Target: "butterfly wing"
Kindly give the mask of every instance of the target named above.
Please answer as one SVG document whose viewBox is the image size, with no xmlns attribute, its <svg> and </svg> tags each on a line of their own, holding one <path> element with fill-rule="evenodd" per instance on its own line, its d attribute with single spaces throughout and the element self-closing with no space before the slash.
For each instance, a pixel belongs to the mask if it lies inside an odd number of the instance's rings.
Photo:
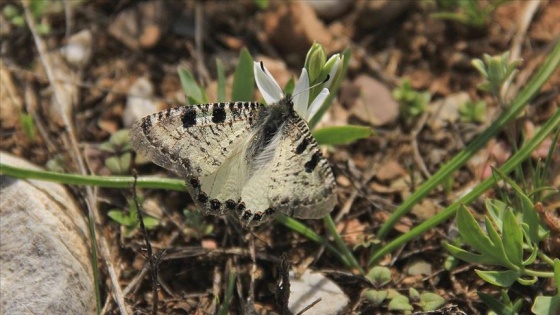
<svg viewBox="0 0 560 315">
<path fill-rule="evenodd" d="M 157 164 L 175 172 L 185 179 L 189 191 L 195 202 L 201 209 L 214 214 L 222 214 L 225 209 L 235 207 L 239 199 L 241 188 L 237 180 L 242 180 L 243 172 L 245 168 L 243 155 L 246 144 L 263 105 L 255 102 L 231 102 L 194 105 L 168 109 L 148 116 L 135 123 L 130 132 L 130 139 L 133 148 Z"/>
<path fill-rule="evenodd" d="M 241 199 L 245 202 L 246 208 L 240 215 L 240 221 L 246 225 L 258 225 L 265 221 L 270 220 L 279 213 L 303 219 L 314 219 L 323 217 L 332 211 L 336 203 L 336 196 L 334 192 L 335 182 L 333 174 L 327 160 L 322 156 L 317 143 L 311 134 L 307 125 L 299 116 L 292 116 L 283 126 L 280 131 L 270 142 L 262 154 L 267 154 L 267 149 L 275 149 L 272 158 L 253 173 L 241 193 Z"/>
</svg>

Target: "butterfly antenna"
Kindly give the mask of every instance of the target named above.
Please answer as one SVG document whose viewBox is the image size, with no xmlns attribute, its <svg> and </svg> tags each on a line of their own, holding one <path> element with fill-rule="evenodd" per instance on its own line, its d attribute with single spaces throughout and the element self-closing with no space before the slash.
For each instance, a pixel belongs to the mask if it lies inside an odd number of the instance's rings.
<svg viewBox="0 0 560 315">
<path fill-rule="evenodd" d="M 304 92 L 308 91 L 316 87 L 329 81 L 331 75 L 327 74 L 326 78 L 322 81 L 311 86 L 306 89 L 303 90 L 293 95 L 292 96 L 292 97 Z"/>
</svg>

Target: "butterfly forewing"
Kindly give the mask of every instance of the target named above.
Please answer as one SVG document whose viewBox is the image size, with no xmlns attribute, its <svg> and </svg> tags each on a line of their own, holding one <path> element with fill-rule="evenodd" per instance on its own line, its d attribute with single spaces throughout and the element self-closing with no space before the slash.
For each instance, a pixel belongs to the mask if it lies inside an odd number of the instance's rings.
<svg viewBox="0 0 560 315">
<path fill-rule="evenodd" d="M 217 103 L 187 106 L 169 109 L 143 118 L 134 125 L 130 132 L 131 143 L 133 148 L 158 165 L 173 171 L 185 178 L 190 193 L 197 204 L 202 210 L 216 214 L 222 214 L 226 206 L 225 201 L 230 199 L 237 203 L 239 199 L 241 187 L 232 184 L 231 179 L 235 174 L 225 174 L 227 167 L 242 168 L 240 154 L 263 105 L 255 102 L 232 102 L 230 103 Z M 229 178 L 229 182 L 223 180 Z"/>
</svg>

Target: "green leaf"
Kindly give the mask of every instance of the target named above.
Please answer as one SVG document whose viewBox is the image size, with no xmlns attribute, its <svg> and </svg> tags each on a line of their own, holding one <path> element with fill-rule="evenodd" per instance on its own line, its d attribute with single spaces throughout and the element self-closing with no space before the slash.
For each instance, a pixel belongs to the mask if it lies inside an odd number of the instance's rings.
<svg viewBox="0 0 560 315">
<path fill-rule="evenodd" d="M 499 231 L 503 231 L 503 219 L 505 211 L 507 208 L 507 204 L 499 200 L 495 199 L 486 199 L 485 202 L 485 207 L 493 222 L 496 226 Z"/>
<path fill-rule="evenodd" d="M 206 94 L 204 90 L 199 86 L 191 72 L 187 69 L 183 67 L 179 66 L 178 71 L 182 86 L 185 93 L 187 97 L 189 104 L 199 104 L 208 103 L 208 99 Z"/>
<path fill-rule="evenodd" d="M 520 226 L 515 216 L 511 210 L 507 210 L 505 213 L 504 218 L 503 234 L 502 236 L 504 249 L 507 256 L 510 262 L 517 266 L 521 269 L 523 269 L 523 263 L 522 265 L 523 255 L 523 234 Z"/>
<path fill-rule="evenodd" d="M 147 216 L 145 218 L 143 215 L 143 221 L 146 228 L 147 229 L 151 229 L 159 225 L 159 220 L 155 218 Z"/>
<path fill-rule="evenodd" d="M 489 271 L 475 270 L 478 276 L 487 282 L 494 285 L 502 287 L 509 287 L 516 281 L 520 278 L 521 274 L 518 272 L 512 270 L 500 271 Z"/>
<path fill-rule="evenodd" d="M 20 116 L 20 123 L 27 137 L 31 142 L 35 142 L 36 137 L 35 126 L 34 120 L 32 115 L 23 113 L 21 113 Z"/>
<path fill-rule="evenodd" d="M 373 284 L 376 287 L 380 287 L 390 282 L 391 280 L 391 273 L 389 268 L 381 266 L 376 266 L 371 269 L 366 276 Z"/>
<path fill-rule="evenodd" d="M 503 250 L 503 246 L 499 251 L 498 245 L 493 243 L 488 236 L 486 236 L 470 212 L 466 207 L 462 206 L 457 210 L 457 219 L 456 219 L 459 231 L 463 240 L 487 258 L 492 258 L 495 264 L 508 266 L 508 261 Z M 490 236 L 492 231 L 494 231 L 494 238 L 496 232 L 487 219 L 487 230 Z M 498 237 L 499 244 L 501 248 L 501 241 Z"/>
<path fill-rule="evenodd" d="M 559 314 L 560 310 L 560 297 L 558 294 L 554 296 L 537 296 L 531 309 L 532 312 L 537 315 L 555 315 Z"/>
<path fill-rule="evenodd" d="M 223 64 L 220 59 L 216 59 L 217 84 L 217 101 L 220 102 L 225 102 L 226 100 L 226 84 L 225 73 Z"/>
<path fill-rule="evenodd" d="M 232 91 L 232 101 L 251 101 L 253 97 L 254 87 L 253 60 L 250 54 L 246 48 L 242 48 L 240 55 L 239 60 L 234 76 Z"/>
<path fill-rule="evenodd" d="M 557 295 L 560 295 L 560 259 L 556 258 L 554 261 L 554 280 L 557 290 Z"/>
<path fill-rule="evenodd" d="M 375 306 L 379 305 L 386 299 L 388 294 L 387 290 L 378 290 L 370 289 L 365 292 L 365 298 L 369 301 Z"/>
<path fill-rule="evenodd" d="M 268 8 L 269 4 L 269 0 L 253 0 L 253 1 L 259 8 L 259 9 L 263 10 Z"/>
<path fill-rule="evenodd" d="M 437 309 L 441 307 L 445 304 L 445 299 L 442 297 L 434 293 L 428 292 L 420 294 L 420 304 L 423 311 L 432 311 Z"/>
<path fill-rule="evenodd" d="M 458 258 L 467 262 L 475 264 L 492 265 L 496 265 L 497 263 L 493 257 L 490 257 L 472 253 L 455 246 L 448 243 L 444 243 L 443 245 L 445 249 L 449 251 L 452 255 Z"/>
<path fill-rule="evenodd" d="M 391 300 L 388 306 L 388 309 L 392 311 L 411 311 L 413 310 L 413 306 L 409 303 L 409 299 L 405 296 L 404 295 L 400 295 L 398 296 L 397 296 Z"/>
<path fill-rule="evenodd" d="M 420 298 L 420 294 L 417 290 L 413 288 L 409 288 L 409 297 L 414 301 L 418 300 Z"/>
<path fill-rule="evenodd" d="M 112 174 L 117 174 L 115 175 L 123 174 L 123 169 L 118 156 L 110 156 L 112 157 L 108 157 L 105 161 L 105 166 L 110 170 Z"/>
<path fill-rule="evenodd" d="M 367 138 L 372 134 L 372 130 L 368 127 L 352 125 L 342 126 L 327 127 L 319 129 L 313 131 L 313 135 L 319 144 L 328 145 L 335 145 L 348 144 L 353 142 L 359 139 Z"/>
<path fill-rule="evenodd" d="M 516 312 L 506 305 L 493 297 L 485 293 L 478 291 L 477 293 L 479 297 L 486 306 L 487 306 L 493 311 L 498 314 L 503 315 L 517 315 Z"/>
<path fill-rule="evenodd" d="M 120 224 L 124 226 L 132 226 L 136 223 L 136 219 L 131 218 L 121 210 L 112 210 L 108 212 L 108 216 L 115 221 Z"/>
<path fill-rule="evenodd" d="M 540 227 L 540 219 L 537 212 L 534 207 L 534 204 L 518 185 L 510 178 L 498 169 L 493 169 L 494 173 L 498 175 L 501 179 L 508 183 L 516 192 L 516 196 L 521 202 L 522 211 L 523 215 L 523 223 L 526 223 L 529 229 L 527 232 L 528 235 L 532 244 L 537 244 L 540 242 L 539 231 L 543 227 Z"/>
</svg>

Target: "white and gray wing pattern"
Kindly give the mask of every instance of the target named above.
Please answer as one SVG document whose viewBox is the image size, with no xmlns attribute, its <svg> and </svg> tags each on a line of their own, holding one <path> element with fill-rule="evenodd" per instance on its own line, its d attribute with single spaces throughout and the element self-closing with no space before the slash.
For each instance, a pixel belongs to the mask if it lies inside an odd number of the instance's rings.
<svg viewBox="0 0 560 315">
<path fill-rule="evenodd" d="M 293 111 L 279 128 L 277 133 L 255 159 L 262 165 L 254 168 L 254 172 L 241 192 L 241 199 L 245 201 L 246 207 L 239 215 L 240 221 L 246 226 L 258 225 L 273 218 L 279 213 L 298 218 L 307 219 L 314 219 L 321 218 L 330 213 L 336 204 L 335 181 L 332 171 L 327 161 L 320 152 L 317 142 L 312 136 L 306 123 Z M 267 149 L 272 149 L 273 153 L 269 153 Z"/>
<path fill-rule="evenodd" d="M 132 146 L 135 150 L 157 164 L 175 172 L 185 179 L 190 192 L 195 202 L 204 212 L 217 215 L 223 214 L 227 207 L 233 209 L 237 205 L 241 189 L 225 192 L 226 199 L 220 200 L 205 192 L 202 187 L 205 182 L 214 187 L 214 182 L 209 182 L 208 178 L 221 181 L 216 175 L 223 173 L 224 168 L 233 163 L 242 163 L 243 159 L 237 157 L 242 154 L 242 148 L 250 135 L 253 126 L 256 122 L 263 105 L 255 102 L 230 102 L 195 105 L 168 109 L 145 117 L 135 123 L 130 132 L 130 138 Z"/>
</svg>

